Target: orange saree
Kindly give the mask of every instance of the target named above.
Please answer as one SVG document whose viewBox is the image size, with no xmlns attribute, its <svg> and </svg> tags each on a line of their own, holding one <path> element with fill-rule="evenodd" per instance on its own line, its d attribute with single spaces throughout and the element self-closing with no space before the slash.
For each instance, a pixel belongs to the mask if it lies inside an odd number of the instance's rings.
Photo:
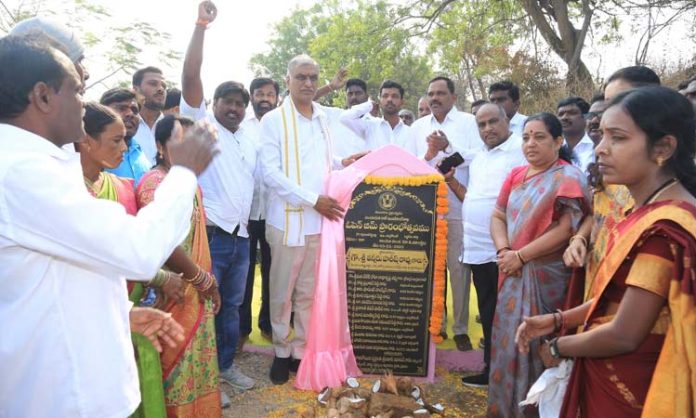
<svg viewBox="0 0 696 418">
<path fill-rule="evenodd" d="M 182 325 L 186 333 L 185 340 L 175 348 L 165 347 L 161 354 L 161 358 L 167 413 L 167 417 L 216 418 L 221 416 L 219 385 L 219 377 L 212 302 L 201 300 L 197 291 L 191 284 L 186 284 L 183 304 L 169 303 L 164 310 L 171 313 L 173 318 Z M 205 214 L 203 210 L 200 188 L 196 194 L 190 232 L 186 239 L 181 245 L 193 261 L 206 272 L 211 270 L 211 261 L 205 225 Z M 167 174 L 159 169 L 154 169 L 144 175 L 137 188 L 138 206 L 142 208 L 153 200 L 155 190 Z"/>
<path fill-rule="evenodd" d="M 636 286 L 665 297 L 666 303 L 650 333 L 635 352 L 607 358 L 576 358 L 560 417 L 566 418 L 604 416 L 641 417 L 694 417 L 696 393 L 696 290 L 693 260 L 696 255 L 696 207 L 683 202 L 665 201 L 641 207 L 608 232 L 607 252 L 598 266 L 591 294 L 594 301 L 586 320 L 586 330 L 612 320 L 613 316 L 603 314 L 608 303 L 619 303 L 627 286 Z"/>
</svg>

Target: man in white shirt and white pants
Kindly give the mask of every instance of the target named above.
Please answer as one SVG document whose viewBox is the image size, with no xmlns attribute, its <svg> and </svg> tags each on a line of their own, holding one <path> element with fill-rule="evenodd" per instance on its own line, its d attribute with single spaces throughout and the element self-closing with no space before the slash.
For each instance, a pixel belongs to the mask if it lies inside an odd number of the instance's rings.
<svg viewBox="0 0 696 418">
<path fill-rule="evenodd" d="M 322 106 L 312 101 L 316 93 L 319 74 L 318 64 L 308 55 L 300 55 L 289 61 L 286 81 L 290 94 L 280 107 L 266 114 L 261 121 L 261 142 L 260 159 L 268 195 L 266 222 L 266 236 L 271 249 L 270 296 L 270 311 L 275 357 L 270 372 L 271 381 L 275 384 L 288 382 L 290 371 L 295 371 L 304 354 L 307 332 L 309 328 L 315 280 L 315 267 L 322 219 L 335 220 L 343 216 L 343 210 L 333 198 L 323 194 L 325 178 L 333 168 L 341 168 L 349 163 L 350 159 L 339 160 L 333 157 L 332 137 L 326 112 Z M 294 311 L 294 339 L 290 340 L 290 316 Z"/>
<path fill-rule="evenodd" d="M 154 202 L 135 216 L 128 215 L 119 203 L 95 199 L 86 191 L 78 155 L 64 153 L 59 147 L 83 138 L 81 94 L 83 83 L 70 59 L 55 49 L 34 44 L 13 36 L 0 38 L 1 84 L 10 88 L 0 90 L 0 262 L 0 363 L 4 370 L 0 384 L 0 416 L 17 418 L 79 417 L 123 418 L 132 414 L 140 402 L 138 378 L 128 322 L 136 317 L 139 309 L 130 310 L 125 277 L 148 282 L 189 232 L 197 175 L 205 169 L 215 153 L 213 135 L 200 136 L 202 128 L 189 131 L 185 140 L 174 140 L 169 147 L 173 167 L 155 195 Z M 153 331 L 167 334 L 167 330 L 158 324 Z"/>
<path fill-rule="evenodd" d="M 485 104 L 477 111 L 476 120 L 484 144 L 474 156 L 469 166 L 469 176 L 462 207 L 462 215 L 464 231 L 461 260 L 471 271 L 478 298 L 478 304 L 484 336 L 484 361 L 486 365 L 483 374 L 462 378 L 465 384 L 479 386 L 488 385 L 488 367 L 490 360 L 492 325 L 497 299 L 498 269 L 496 262 L 496 249 L 491 238 L 490 221 L 502 185 L 512 168 L 526 164 L 522 149 L 522 138 L 511 131 L 504 109 L 499 105 Z"/>
<path fill-rule="evenodd" d="M 258 156 L 258 151 L 260 147 L 260 122 L 263 115 L 276 108 L 278 99 L 279 87 L 277 82 L 268 78 L 256 78 L 249 84 L 250 98 L 253 110 L 241 124 L 244 129 L 255 142 L 257 149 L 257 168 L 255 174 L 254 190 L 248 226 L 250 245 L 249 268 L 247 274 L 246 290 L 243 303 L 240 308 L 240 335 L 243 342 L 252 333 L 252 304 L 257 258 L 260 258 L 261 285 L 262 289 L 261 302 L 258 317 L 258 327 L 263 337 L 270 340 L 272 335 L 270 320 L 269 299 L 269 288 L 271 255 L 269 246 L 265 236 L 265 225 L 267 193 Z M 257 257 L 257 247 L 260 251 L 260 257 Z"/>
<path fill-rule="evenodd" d="M 198 11 L 198 19 L 185 58 L 182 79 L 182 96 L 180 111 L 182 115 L 206 120 L 218 130 L 220 155 L 200 177 L 213 272 L 219 284 L 221 307 L 215 319 L 220 377 L 238 390 L 249 390 L 255 385 L 254 380 L 245 375 L 233 364 L 240 336 L 239 319 L 239 310 L 244 298 L 249 260 L 249 241 L 247 227 L 253 195 L 257 153 L 255 139 L 246 134 L 246 130 L 241 126 L 249 100 L 249 94 L 243 84 L 233 81 L 227 81 L 220 84 L 214 92 L 212 112 L 206 111 L 201 74 L 203 47 L 206 27 L 202 22 L 213 23 L 218 11 L 212 2 L 201 2 Z"/>
<path fill-rule="evenodd" d="M 404 148 L 416 156 L 425 159 L 430 165 L 435 166 L 444 158 L 457 151 L 463 154 L 470 150 L 479 148 L 482 143 L 479 135 L 474 116 L 468 113 L 458 111 L 455 105 L 457 97 L 454 90 L 454 83 L 447 77 L 437 77 L 429 82 L 427 97 L 431 114 L 418 119 L 412 124 L 409 138 Z M 447 216 L 448 224 L 448 238 L 447 265 L 452 292 L 454 320 L 452 327 L 457 348 L 461 351 L 467 351 L 472 349 L 468 333 L 470 271 L 464 269 L 460 261 L 462 237 L 461 214 L 461 202 L 450 187 L 448 191 L 449 209 Z M 454 177 L 461 183 L 466 183 L 467 170 L 463 168 L 455 170 Z M 442 335 L 446 335 L 446 324 L 443 320 Z"/>
</svg>

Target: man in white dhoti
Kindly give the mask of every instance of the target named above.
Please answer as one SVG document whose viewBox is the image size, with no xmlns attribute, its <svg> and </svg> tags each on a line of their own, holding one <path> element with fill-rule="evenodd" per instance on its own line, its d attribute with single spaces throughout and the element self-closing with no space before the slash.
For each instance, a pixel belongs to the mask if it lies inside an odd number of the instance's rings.
<svg viewBox="0 0 696 418">
<path fill-rule="evenodd" d="M 271 248 L 270 295 L 270 311 L 275 357 L 269 374 L 274 384 L 282 384 L 288 380 L 290 371 L 295 371 L 303 355 L 311 310 L 315 277 L 315 265 L 322 219 L 334 220 L 343 216 L 343 210 L 333 198 L 322 194 L 326 177 L 333 168 L 342 168 L 354 160 L 354 155 L 341 161 L 333 156 L 332 136 L 325 108 L 312 101 L 316 93 L 319 74 L 318 64 L 309 56 L 301 55 L 290 60 L 286 81 L 290 94 L 280 107 L 266 114 L 261 122 L 261 147 L 259 156 L 268 193 L 266 236 Z M 290 316 L 294 311 L 294 339 L 290 340 Z"/>
</svg>

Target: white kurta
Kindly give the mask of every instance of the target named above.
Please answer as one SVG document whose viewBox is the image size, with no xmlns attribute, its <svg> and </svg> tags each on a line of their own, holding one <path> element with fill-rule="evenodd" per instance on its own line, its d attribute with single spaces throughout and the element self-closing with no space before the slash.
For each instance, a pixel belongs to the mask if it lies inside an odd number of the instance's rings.
<svg viewBox="0 0 696 418">
<path fill-rule="evenodd" d="M 128 320 L 130 306 L 125 278 L 151 278 L 189 231 L 196 178 L 190 170 L 174 166 L 157 191 L 153 203 L 140 211 L 137 217 L 128 215 L 119 203 L 93 198 L 85 188 L 78 155 L 69 155 L 46 140 L 27 131 L 5 124 L 0 125 L 0 283 L 0 417 L 32 417 L 122 418 L 131 414 L 140 402 L 139 386 Z"/>
</svg>

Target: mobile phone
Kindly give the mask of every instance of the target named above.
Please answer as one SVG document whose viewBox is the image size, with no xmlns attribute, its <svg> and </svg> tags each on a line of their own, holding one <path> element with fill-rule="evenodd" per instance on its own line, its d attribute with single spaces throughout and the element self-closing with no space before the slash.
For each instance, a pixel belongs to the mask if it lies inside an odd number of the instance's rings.
<svg viewBox="0 0 696 418">
<path fill-rule="evenodd" d="M 443 174 L 448 173 L 451 169 L 460 165 L 465 161 L 459 152 L 455 152 L 455 153 L 447 157 L 442 160 L 437 168 Z"/>
</svg>

